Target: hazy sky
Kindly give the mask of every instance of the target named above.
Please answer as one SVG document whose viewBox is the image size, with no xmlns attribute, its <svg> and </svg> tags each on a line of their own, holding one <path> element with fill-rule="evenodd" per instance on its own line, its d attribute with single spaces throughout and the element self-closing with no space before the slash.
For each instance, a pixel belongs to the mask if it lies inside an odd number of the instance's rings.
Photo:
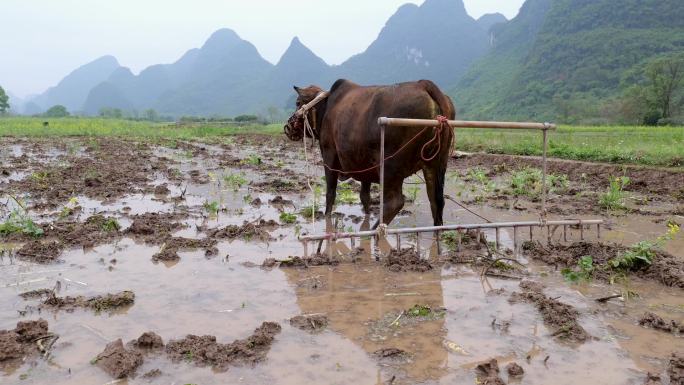
<svg viewBox="0 0 684 385">
<path fill-rule="evenodd" d="M 386 21 L 400 5 L 409 2 L 421 4 L 424 0 L 0 0 L 0 86 L 20 96 L 42 92 L 77 67 L 103 55 L 110 54 L 137 73 L 148 65 L 173 62 L 188 49 L 201 46 L 211 33 L 220 28 L 228 27 L 234 30 L 244 39 L 252 42 L 267 60 L 276 63 L 294 35 L 299 36 L 302 42 L 330 64 L 339 64 L 350 56 L 363 51 L 376 37 Z M 515 16 L 524 0 L 464 0 L 468 13 L 476 18 L 485 13 L 500 12 L 510 18 Z"/>
</svg>

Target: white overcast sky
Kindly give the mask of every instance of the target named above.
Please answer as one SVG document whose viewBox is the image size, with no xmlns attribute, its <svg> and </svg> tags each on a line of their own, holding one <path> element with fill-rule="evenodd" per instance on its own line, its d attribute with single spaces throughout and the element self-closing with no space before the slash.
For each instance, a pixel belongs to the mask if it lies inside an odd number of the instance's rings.
<svg viewBox="0 0 684 385">
<path fill-rule="evenodd" d="M 330 64 L 339 64 L 352 55 L 363 51 L 377 36 L 384 24 L 400 5 L 409 2 L 421 4 L 422 0 L 0 0 L 0 86 L 21 97 L 42 92 L 77 67 L 103 55 L 110 54 L 137 73 L 148 65 L 173 62 L 188 49 L 201 46 L 211 33 L 220 28 L 232 28 L 243 38 L 251 42 L 267 60 L 276 63 L 294 36 L 299 36 L 303 43 Z M 500 12 L 510 19 L 516 15 L 524 0 L 464 0 L 468 13 L 476 18 L 486 13 Z"/>
</svg>

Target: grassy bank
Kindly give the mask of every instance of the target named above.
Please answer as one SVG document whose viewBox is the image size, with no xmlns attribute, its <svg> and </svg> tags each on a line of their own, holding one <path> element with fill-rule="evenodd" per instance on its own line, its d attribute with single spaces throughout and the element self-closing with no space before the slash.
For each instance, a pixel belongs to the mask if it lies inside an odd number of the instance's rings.
<svg viewBox="0 0 684 385">
<path fill-rule="evenodd" d="M 63 118 L 55 119 L 33 118 L 0 118 L 0 136 L 15 136 L 36 137 L 59 136 L 111 136 L 147 138 L 187 139 L 251 133 L 282 134 L 282 124 L 265 125 L 234 126 L 204 124 L 175 125 L 171 123 L 163 123 L 141 122 L 126 120 L 90 118 Z M 48 127 L 43 126 L 44 121 L 50 122 Z"/>
<path fill-rule="evenodd" d="M 684 127 L 606 127 L 562 126 L 549 134 L 549 156 L 568 159 L 665 166 L 684 167 Z M 93 119 L 79 118 L 49 119 L 49 127 L 43 127 L 43 118 L 0 118 L 0 136 L 22 136 L 35 137 L 58 136 L 120 136 L 155 139 L 182 139 L 201 138 L 256 133 L 278 135 L 282 134 L 282 125 L 278 124 L 235 127 L 207 124 L 180 126 L 156 123 L 108 119 Z M 462 129 L 456 129 L 456 149 L 464 151 L 481 151 L 493 153 L 524 155 L 541 155 L 541 133 L 537 131 Z"/>
<path fill-rule="evenodd" d="M 616 163 L 628 163 L 663 166 L 684 167 L 684 127 L 613 127 L 561 126 L 555 131 L 549 133 L 549 143 L 548 152 L 551 157 L 577 160 L 598 161 Z M 481 151 L 495 153 L 521 155 L 542 155 L 542 137 L 540 132 L 515 130 L 456 129 L 456 148 L 463 151 Z"/>
</svg>

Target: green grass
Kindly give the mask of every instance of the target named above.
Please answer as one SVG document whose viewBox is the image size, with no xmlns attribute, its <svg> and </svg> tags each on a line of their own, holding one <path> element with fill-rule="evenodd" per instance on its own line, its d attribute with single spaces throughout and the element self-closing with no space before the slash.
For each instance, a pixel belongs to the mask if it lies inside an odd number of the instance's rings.
<svg viewBox="0 0 684 385">
<path fill-rule="evenodd" d="M 620 163 L 627 163 L 662 166 L 684 167 L 684 127 L 663 127 L 585 126 L 561 126 L 555 131 L 549 132 L 549 141 L 548 154 L 552 157 L 568 159 Z M 542 136 L 540 131 L 476 129 L 456 128 L 456 149 L 462 151 L 482 151 L 492 153 L 519 155 L 542 155 Z"/>
<path fill-rule="evenodd" d="M 172 123 L 163 123 L 141 122 L 125 120 L 93 118 L 61 118 L 57 119 L 43 118 L 13 117 L 2 117 L 0 121 L 0 136 L 15 136 L 36 137 L 59 136 L 103 136 L 157 138 L 172 139 L 184 139 L 223 136 L 242 134 L 269 134 L 274 135 L 282 133 L 282 125 L 278 124 L 266 125 L 255 125 L 235 127 L 213 125 L 209 123 L 201 125 L 176 126 Z M 50 122 L 48 127 L 43 126 L 44 121 Z"/>
<path fill-rule="evenodd" d="M 557 130 L 549 133 L 549 156 L 567 159 L 678 167 L 684 167 L 684 127 L 638 127 L 616 126 L 560 126 Z M 180 139 L 207 138 L 245 134 L 282 135 L 281 124 L 226 127 L 212 124 L 181 126 L 165 123 L 138 122 L 125 120 L 90 118 L 67 118 L 53 119 L 18 117 L 0 117 L 0 136 L 19 136 L 36 137 L 59 136 L 112 136 L 157 139 Z M 517 130 L 493 130 L 458 128 L 456 132 L 456 149 L 463 151 L 483 151 L 493 153 L 520 155 L 541 155 L 541 133 L 537 131 Z M 45 120 L 49 121 L 49 127 L 42 127 Z"/>
</svg>

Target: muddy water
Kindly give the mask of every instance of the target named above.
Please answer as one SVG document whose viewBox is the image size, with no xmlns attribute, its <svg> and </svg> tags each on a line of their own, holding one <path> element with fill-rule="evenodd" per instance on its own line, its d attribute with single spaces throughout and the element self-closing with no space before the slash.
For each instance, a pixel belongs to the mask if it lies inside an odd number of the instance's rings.
<svg viewBox="0 0 684 385">
<path fill-rule="evenodd" d="M 298 269 L 278 268 L 270 270 L 253 267 L 269 257 L 282 259 L 303 253 L 295 233 L 320 232 L 327 226 L 322 220 L 312 225 L 300 216 L 298 225 L 284 226 L 270 233 L 276 240 L 268 243 L 242 240 L 220 242 L 218 256 L 207 259 L 202 251 L 180 253 L 180 262 L 153 264 L 151 258 L 161 247 L 141 244 L 126 238 L 90 249 L 71 249 L 63 252 L 61 264 L 38 265 L 17 261 L 9 251 L 2 256 L 0 272 L 0 329 L 12 329 L 18 320 L 43 317 L 60 337 L 49 361 L 39 360 L 3 370 L 3 383 L 105 384 L 113 380 L 90 362 L 109 341 L 119 338 L 128 341 L 151 329 L 167 340 L 191 334 L 210 334 L 225 343 L 248 336 L 262 321 L 276 321 L 284 327 L 264 362 L 254 367 L 235 367 L 221 374 L 186 362 L 172 363 L 162 356 L 149 356 L 129 384 L 148 383 L 140 375 L 157 367 L 163 374 L 151 383 L 198 383 L 299 384 L 304 383 L 357 384 L 444 384 L 476 382 L 474 368 L 479 362 L 496 357 L 502 369 L 508 362 L 518 362 L 526 371 L 522 384 L 566 384 L 589 383 L 614 384 L 642 384 L 646 371 L 662 372 L 670 352 L 684 349 L 682 338 L 638 326 L 637 321 L 646 309 L 669 319 L 684 320 L 684 300 L 681 291 L 634 279 L 622 287 L 593 283 L 576 286 L 566 284 L 552 266 L 530 264 L 531 277 L 547 284 L 545 293 L 579 309 L 581 324 L 595 339 L 575 347 L 553 339 L 534 306 L 508 303 L 509 293 L 519 290 L 517 281 L 489 278 L 482 281 L 478 272 L 464 265 L 447 266 L 424 273 L 392 273 L 365 252 L 356 263 L 344 258 L 340 265 Z M 186 188 L 187 226 L 173 235 L 203 238 L 197 227 L 220 227 L 261 218 L 279 220 L 279 208 L 266 202 L 280 194 L 300 208 L 312 201 L 311 193 L 263 192 L 243 186 L 237 192 L 223 184 L 223 176 L 243 172 L 249 180 L 260 181 L 267 179 L 260 171 L 218 167 L 213 158 L 189 158 L 177 155 L 182 173 L 197 169 L 210 174 L 208 184 L 169 185 L 171 197 L 179 195 Z M 21 299 L 17 294 L 35 288 L 53 288 L 60 281 L 60 295 L 94 295 L 129 290 L 136 292 L 136 304 L 110 313 L 33 311 L 21 317 L 18 312 L 37 303 Z M 133 215 L 148 212 L 172 212 L 179 207 L 160 196 L 134 194 L 104 204 L 86 197 L 78 197 L 85 213 L 102 212 L 118 217 L 125 228 Z M 611 227 L 601 233 L 604 239 L 628 244 L 661 235 L 664 228 L 649 216 L 608 217 Z M 419 184 L 418 201 L 406 206 L 407 211 L 392 226 L 430 225 L 429 205 Z M 494 208 L 490 205 L 472 205 L 476 214 L 500 221 L 537 219 L 532 202 L 527 211 Z M 290 326 L 287 319 L 297 314 L 326 314 L 330 321 L 327 330 L 312 335 Z M 417 322 L 399 314 L 416 304 L 446 309 L 443 317 Z M 448 201 L 445 223 L 469 223 L 482 221 Z M 346 216 L 337 227 L 356 230 L 369 223 L 354 223 L 349 215 L 362 215 L 359 205 L 339 205 L 336 210 Z M 410 358 L 401 362 L 379 361 L 372 354 L 381 348 L 398 348 L 410 353 Z M 599 305 L 592 299 L 622 290 L 631 290 L 641 297 Z M 477 192 L 463 190 L 462 181 L 451 179 L 446 193 L 466 199 Z M 437 248 L 431 234 L 423 234 L 420 242 L 426 258 L 434 258 Z M 281 157 L 286 168 L 302 171 L 296 150 Z M 683 258 L 684 242 L 681 236 L 666 245 L 669 251 Z M 217 201 L 224 210 L 212 216 L 201 207 L 207 201 Z M 244 147 L 236 152 L 243 158 L 264 148 Z M 512 234 L 505 230 L 501 234 L 503 246 L 512 247 Z M 246 194 L 265 203 L 257 208 L 248 205 Z M 336 253 L 350 249 L 348 241 L 334 245 Z M 209 154 L 224 151 L 217 146 L 208 146 Z M 597 239 L 595 232 L 586 231 L 587 240 Z M 570 239 L 579 239 L 578 230 L 571 230 Z M 416 240 L 406 237 L 403 246 L 414 244 Z M 23 153 L 20 146 L 12 149 L 14 155 Z M 506 292 L 496 295 L 490 291 L 503 288 Z M 371 251 L 370 240 L 360 245 Z M 159 176 L 154 184 L 169 182 Z M 166 153 L 181 153 L 170 149 L 159 149 Z M 546 237 L 536 231 L 535 240 Z"/>
</svg>

